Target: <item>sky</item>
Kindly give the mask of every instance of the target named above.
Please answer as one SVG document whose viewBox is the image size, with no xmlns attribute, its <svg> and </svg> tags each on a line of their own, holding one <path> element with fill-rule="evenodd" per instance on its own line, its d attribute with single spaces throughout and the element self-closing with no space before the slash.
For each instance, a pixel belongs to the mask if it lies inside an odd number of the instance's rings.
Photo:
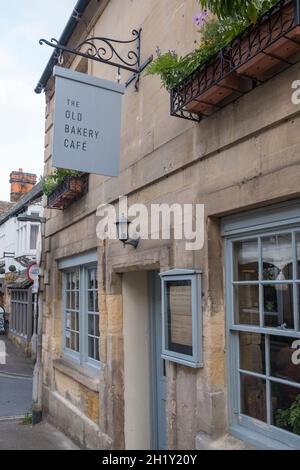
<svg viewBox="0 0 300 470">
<path fill-rule="evenodd" d="M 54 49 L 45 45 L 40 46 L 38 42 L 40 38 L 51 39 L 52 37 L 59 38 L 76 4 L 76 0 L 0 0 L 1 11 L 0 18 L 0 200 L 9 200 L 10 194 L 9 175 L 12 171 L 21 168 L 27 172 L 36 173 L 39 179 L 43 172 L 44 132 L 44 121 L 45 99 L 44 93 L 38 95 L 34 93 L 34 89 Z"/>
</svg>

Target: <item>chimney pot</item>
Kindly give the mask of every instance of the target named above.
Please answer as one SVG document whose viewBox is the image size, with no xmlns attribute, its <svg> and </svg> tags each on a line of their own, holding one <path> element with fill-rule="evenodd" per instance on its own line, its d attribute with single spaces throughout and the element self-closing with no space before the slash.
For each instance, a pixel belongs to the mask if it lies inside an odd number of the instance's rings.
<svg viewBox="0 0 300 470">
<path fill-rule="evenodd" d="M 23 169 L 20 167 L 18 171 L 14 171 L 10 174 L 11 192 L 11 202 L 17 202 L 21 199 L 23 195 L 29 192 L 35 185 L 37 181 L 37 175 L 30 173 L 24 173 Z"/>
</svg>

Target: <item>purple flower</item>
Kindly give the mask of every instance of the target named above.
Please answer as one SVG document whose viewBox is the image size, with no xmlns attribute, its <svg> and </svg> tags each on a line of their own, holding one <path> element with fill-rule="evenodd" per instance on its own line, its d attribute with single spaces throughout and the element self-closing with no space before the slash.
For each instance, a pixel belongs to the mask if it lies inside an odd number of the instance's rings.
<svg viewBox="0 0 300 470">
<path fill-rule="evenodd" d="M 206 9 L 193 16 L 194 23 L 195 23 L 197 27 L 202 28 L 205 24 L 208 18 L 208 12 Z"/>
</svg>

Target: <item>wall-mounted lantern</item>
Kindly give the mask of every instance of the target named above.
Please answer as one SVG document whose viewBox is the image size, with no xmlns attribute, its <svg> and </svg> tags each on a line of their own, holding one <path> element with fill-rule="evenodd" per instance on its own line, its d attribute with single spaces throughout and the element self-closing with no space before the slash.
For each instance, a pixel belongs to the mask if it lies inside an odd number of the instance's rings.
<svg viewBox="0 0 300 470">
<path fill-rule="evenodd" d="M 140 239 L 138 238 L 134 239 L 130 239 L 129 234 L 129 228 L 131 223 L 127 218 L 126 216 L 122 214 L 122 216 L 118 219 L 116 223 L 117 229 L 118 238 L 124 245 L 130 245 L 136 248 L 138 247 Z"/>
<path fill-rule="evenodd" d="M 160 274 L 162 285 L 162 312 L 163 320 L 162 357 L 167 360 L 195 368 L 203 367 L 202 326 L 201 278 L 201 272 L 194 270 L 187 270 L 176 269 Z"/>
</svg>

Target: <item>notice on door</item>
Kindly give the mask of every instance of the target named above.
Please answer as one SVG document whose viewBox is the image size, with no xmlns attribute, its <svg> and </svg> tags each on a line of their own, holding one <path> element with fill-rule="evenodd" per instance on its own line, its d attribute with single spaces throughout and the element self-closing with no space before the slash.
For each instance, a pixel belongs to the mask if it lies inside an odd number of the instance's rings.
<svg viewBox="0 0 300 470">
<path fill-rule="evenodd" d="M 53 167 L 70 169 L 88 173 L 100 174 L 107 176 L 119 176 L 120 152 L 121 125 L 122 97 L 125 91 L 125 87 L 116 83 L 94 77 L 81 73 L 55 66 L 53 74 L 55 78 L 55 102 L 53 148 Z"/>
</svg>

